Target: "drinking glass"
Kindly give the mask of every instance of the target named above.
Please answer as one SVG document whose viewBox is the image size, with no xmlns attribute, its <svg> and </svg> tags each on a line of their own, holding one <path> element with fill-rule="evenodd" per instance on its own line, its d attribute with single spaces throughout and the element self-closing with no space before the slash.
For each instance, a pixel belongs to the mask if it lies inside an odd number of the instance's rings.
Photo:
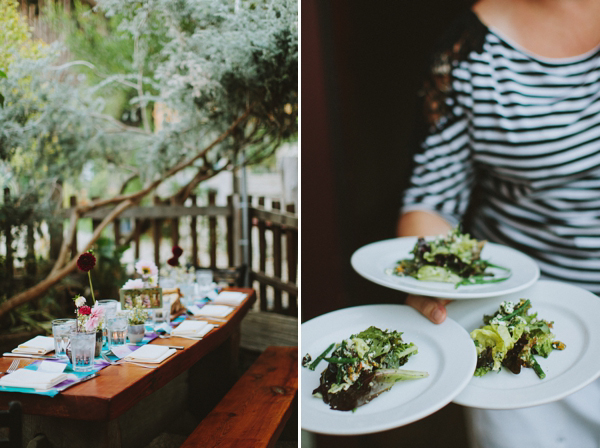
<svg viewBox="0 0 600 448">
<path fill-rule="evenodd" d="M 213 274 L 212 270 L 208 269 L 200 269 L 196 271 L 196 281 L 200 287 L 206 287 L 211 286 L 211 285 L 213 281 Z"/>
<path fill-rule="evenodd" d="M 125 345 L 126 341 L 128 323 L 126 315 L 117 314 L 116 316 L 107 319 L 107 323 L 108 337 L 110 347 L 119 346 Z"/>
<path fill-rule="evenodd" d="M 118 300 L 107 299 L 105 300 L 97 300 L 98 305 L 104 309 L 104 317 L 103 336 L 107 342 L 108 340 L 108 336 L 107 327 L 106 323 L 108 319 L 116 316 L 118 309 Z"/>
<path fill-rule="evenodd" d="M 183 296 L 181 300 L 184 306 L 189 306 L 193 305 L 195 301 L 196 291 L 195 292 L 196 286 L 194 283 L 184 283 L 186 284 L 181 284 L 179 288 L 181 293 Z"/>
<path fill-rule="evenodd" d="M 70 333 L 76 329 L 76 319 L 56 319 L 52 321 L 52 331 L 54 339 L 55 355 L 61 358 L 67 358 L 66 349 L 69 343 Z"/>
<path fill-rule="evenodd" d="M 94 359 L 96 340 L 96 331 L 88 332 L 84 332 L 70 331 L 70 340 L 71 354 L 73 370 L 77 372 L 84 372 L 92 370 L 94 367 Z"/>
<path fill-rule="evenodd" d="M 176 287 L 176 282 L 174 279 L 166 277 L 161 277 L 159 280 L 159 286 L 163 288 L 172 288 Z"/>
<path fill-rule="evenodd" d="M 201 299 L 208 295 L 213 286 L 213 274 L 212 270 L 208 269 L 201 269 L 196 271 L 196 281 L 198 286 L 199 294 Z"/>
<path fill-rule="evenodd" d="M 106 299 L 108 300 L 99 300 L 97 301 L 98 305 L 104 308 L 105 315 L 105 319 L 107 319 L 116 316 L 118 309 L 118 301 L 116 300 Z"/>
</svg>

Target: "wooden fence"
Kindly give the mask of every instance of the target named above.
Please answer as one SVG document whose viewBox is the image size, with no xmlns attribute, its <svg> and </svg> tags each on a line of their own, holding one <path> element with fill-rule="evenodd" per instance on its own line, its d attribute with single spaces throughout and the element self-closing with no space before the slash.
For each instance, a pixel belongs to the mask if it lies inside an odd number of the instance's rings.
<svg viewBox="0 0 600 448">
<path fill-rule="evenodd" d="M 241 258 L 242 228 L 240 200 L 235 196 L 228 197 L 227 204 L 216 205 L 216 192 L 209 192 L 206 205 L 197 205 L 197 197 L 192 195 L 185 205 L 165 204 L 158 198 L 154 198 L 154 205 L 132 207 L 124 211 L 113 224 L 112 231 L 117 245 L 129 243 L 133 245 L 134 259 L 140 259 L 141 238 L 148 233 L 151 237 L 155 262 L 159 267 L 172 255 L 161 252 L 161 241 L 168 233 L 172 245 L 180 245 L 180 234 L 185 233 L 187 238 L 191 239 L 190 262 L 195 268 L 208 268 L 218 270 L 236 268 L 238 272 L 247 273 L 249 284 L 257 290 L 260 310 L 297 317 L 298 221 L 293 205 L 288 205 L 283 211 L 279 201 L 270 201 L 270 208 L 265 197 L 249 198 L 248 206 L 248 250 L 250 262 L 249 266 L 243 266 Z M 10 278 L 14 277 L 13 244 L 10 229 L 1 229 L 5 237 L 6 252 L 5 267 Z M 64 232 L 63 225 L 59 223 L 50 229 L 50 259 L 54 257 L 60 246 Z M 90 219 L 94 229 L 110 211 L 109 207 L 83 214 L 82 219 Z M 34 254 L 34 226 L 30 225 L 27 231 L 26 245 L 28 254 Z M 71 242 L 71 254 L 74 258 L 82 246 L 76 232 Z M 120 224 L 125 219 L 132 223 L 130 232 L 124 233 Z M 217 253 L 226 252 L 226 265 L 219 264 Z M 208 265 L 200 263 L 200 254 L 207 254 Z M 199 225 L 200 218 L 206 218 L 208 229 Z M 77 204 L 77 198 L 73 195 L 70 199 L 71 207 Z M 64 218 L 69 217 L 70 207 L 62 211 Z M 10 200 L 10 193 L 5 189 L 5 203 Z M 198 232 L 199 228 L 203 229 L 204 239 Z"/>
</svg>

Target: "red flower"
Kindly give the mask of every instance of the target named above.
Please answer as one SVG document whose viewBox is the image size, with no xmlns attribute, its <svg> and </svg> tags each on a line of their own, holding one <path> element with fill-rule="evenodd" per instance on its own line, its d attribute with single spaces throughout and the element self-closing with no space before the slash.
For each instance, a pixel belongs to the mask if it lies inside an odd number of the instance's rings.
<svg viewBox="0 0 600 448">
<path fill-rule="evenodd" d="M 173 257 L 169 259 L 168 258 L 167 263 L 171 266 L 179 266 L 178 258 L 177 257 Z"/>
<path fill-rule="evenodd" d="M 94 255 L 90 252 L 87 252 L 80 255 L 77 261 L 77 265 L 80 270 L 85 272 L 89 272 L 95 265 L 96 263 L 96 259 Z"/>
<path fill-rule="evenodd" d="M 177 258 L 181 256 L 183 252 L 183 250 L 180 246 L 176 245 L 172 247 L 172 252 L 175 258 Z"/>
<path fill-rule="evenodd" d="M 78 310 L 79 315 L 90 315 L 91 313 L 91 309 L 89 306 L 85 305 L 83 306 L 81 306 Z"/>
</svg>

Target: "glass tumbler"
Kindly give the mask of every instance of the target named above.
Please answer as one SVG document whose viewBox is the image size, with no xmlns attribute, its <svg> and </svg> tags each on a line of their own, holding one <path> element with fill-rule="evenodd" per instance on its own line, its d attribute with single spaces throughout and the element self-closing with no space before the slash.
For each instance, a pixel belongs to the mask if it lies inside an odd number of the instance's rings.
<svg viewBox="0 0 600 448">
<path fill-rule="evenodd" d="M 126 341 L 127 335 L 128 320 L 126 315 L 117 314 L 116 316 L 107 319 L 107 325 L 109 346 L 111 347 L 125 345 Z"/>
<path fill-rule="evenodd" d="M 117 316 L 116 315 L 118 310 L 118 301 L 109 299 L 107 300 L 99 300 L 97 301 L 98 305 L 104 308 L 105 316 L 106 319 Z"/>
<path fill-rule="evenodd" d="M 94 359 L 96 340 L 96 331 L 88 332 L 82 332 L 72 331 L 70 334 L 70 340 L 71 354 L 73 370 L 77 372 L 84 372 L 92 370 L 94 367 Z"/>
<path fill-rule="evenodd" d="M 98 305 L 104 309 L 104 317 L 103 336 L 107 342 L 108 340 L 108 336 L 107 327 L 106 323 L 109 318 L 115 317 L 118 311 L 118 300 L 107 299 L 105 300 L 97 300 Z"/>
<path fill-rule="evenodd" d="M 70 333 L 76 329 L 76 319 L 56 319 L 52 321 L 52 330 L 54 341 L 55 352 L 55 356 L 62 358 L 67 358 L 66 349 L 69 343 Z"/>
</svg>

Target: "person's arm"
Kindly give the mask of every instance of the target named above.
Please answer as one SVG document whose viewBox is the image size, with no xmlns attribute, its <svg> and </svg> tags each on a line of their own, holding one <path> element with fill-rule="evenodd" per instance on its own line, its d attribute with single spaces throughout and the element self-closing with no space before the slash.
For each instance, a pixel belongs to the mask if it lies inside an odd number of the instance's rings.
<svg viewBox="0 0 600 448">
<path fill-rule="evenodd" d="M 402 214 L 398 222 L 397 233 L 398 237 L 411 236 L 435 236 L 445 234 L 453 227 L 447 221 L 437 214 L 430 212 L 418 210 L 414 210 Z M 451 300 L 443 299 L 439 299 L 411 294 L 409 294 L 405 302 L 408 305 L 414 308 L 434 323 L 440 323 L 445 320 L 447 313 L 445 306 Z"/>
</svg>

